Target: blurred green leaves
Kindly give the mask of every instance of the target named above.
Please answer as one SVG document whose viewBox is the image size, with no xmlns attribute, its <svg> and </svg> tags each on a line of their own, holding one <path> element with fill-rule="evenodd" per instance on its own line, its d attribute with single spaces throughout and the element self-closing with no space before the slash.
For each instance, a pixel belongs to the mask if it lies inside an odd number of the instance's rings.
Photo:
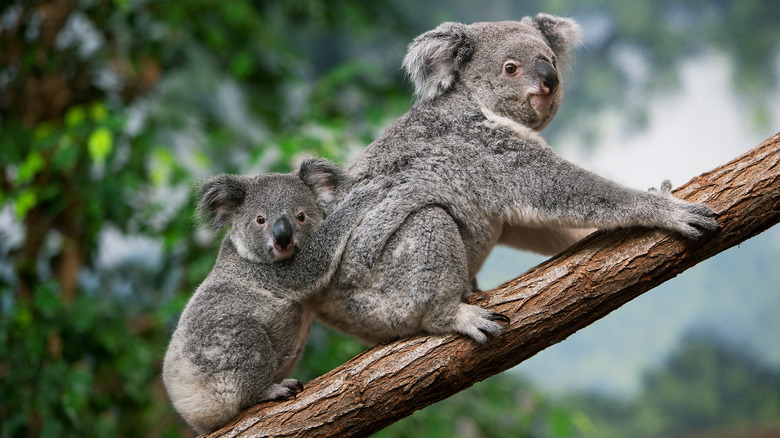
<svg viewBox="0 0 780 438">
<path fill-rule="evenodd" d="M 352 11 L 344 18 L 316 3 L 193 0 L 180 2 L 11 2 L 0 6 L 0 166 L 0 214 L 11 212 L 21 234 L 12 246 L 0 245 L 0 432 L 0 436 L 179 436 L 191 433 L 170 407 L 159 379 L 160 363 L 169 333 L 189 295 L 209 271 L 216 254 L 215 241 L 203 242 L 192 225 L 191 181 L 220 171 L 289 170 L 301 152 L 343 159 L 344 143 L 365 143 L 344 133 L 350 113 L 333 106 L 325 112 L 300 102 L 309 100 L 304 72 L 310 67 L 285 36 L 296 24 L 312 29 L 336 28 L 357 22 L 364 26 L 384 2 L 367 5 L 352 1 L 338 2 L 337 8 Z M 161 242 L 161 254 L 141 254 L 117 261 L 104 237 L 108 228 L 129 236 L 149 236 Z M 312 378 L 363 348 L 344 340 L 334 349 L 328 334 L 321 335 L 320 363 L 310 365 L 305 373 Z M 345 77 L 340 85 L 358 95 L 388 89 L 370 89 Z M 145 266 L 131 257 L 160 259 L 159 265 Z M 43 27 L 40 17 L 57 17 Z M 244 104 L 238 109 L 233 95 L 241 96 Z M 223 97 L 226 83 L 236 92 Z"/>
<path fill-rule="evenodd" d="M 90 156 L 94 164 L 101 168 L 104 166 L 106 159 L 113 148 L 113 136 L 110 130 L 104 127 L 98 127 L 89 136 L 87 143 Z"/>
<path fill-rule="evenodd" d="M 15 183 L 21 185 L 28 184 L 32 181 L 36 174 L 42 170 L 44 166 L 44 160 L 38 151 L 31 151 L 26 158 L 21 164 L 15 179 Z"/>
<path fill-rule="evenodd" d="M 93 296 L 81 296 L 73 303 L 64 303 L 59 297 L 57 284 L 49 282 L 37 287 L 32 302 L 19 302 L 3 307 L 0 316 L 0 354 L 2 358 L 0 372 L 0 413 L 3 417 L 2 436 L 17 436 L 34 433 L 38 436 L 111 436 L 126 435 L 145 436 L 152 430 L 161 430 L 166 426 L 154 424 L 159 418 L 138 415 L 148 402 L 152 382 L 156 374 L 155 365 L 158 350 L 148 343 L 158 321 L 134 331 L 128 325 L 120 305 L 106 301 L 96 302 Z M 8 290 L 0 290 L 5 298 Z"/>
</svg>

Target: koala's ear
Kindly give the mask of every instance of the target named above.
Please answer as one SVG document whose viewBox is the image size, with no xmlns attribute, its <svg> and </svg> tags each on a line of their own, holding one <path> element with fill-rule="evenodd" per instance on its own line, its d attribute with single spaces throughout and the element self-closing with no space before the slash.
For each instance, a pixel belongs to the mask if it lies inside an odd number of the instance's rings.
<svg viewBox="0 0 780 438">
<path fill-rule="evenodd" d="M 242 176 L 223 174 L 208 179 L 199 184 L 197 189 L 198 195 L 197 213 L 202 220 L 206 221 L 210 228 L 214 230 L 218 230 L 229 224 L 232 215 L 236 208 L 242 204 L 246 195 L 246 184 Z"/>
<path fill-rule="evenodd" d="M 569 58 L 572 50 L 581 44 L 582 36 L 582 32 L 578 23 L 572 19 L 546 14 L 538 14 L 534 20 L 535 25 L 541 32 L 547 40 L 551 48 L 558 58 L 565 61 Z"/>
<path fill-rule="evenodd" d="M 454 84 L 463 65 L 470 60 L 474 50 L 474 44 L 467 32 L 467 26 L 461 23 L 447 22 L 430 31 L 426 32 L 415 38 L 409 46 L 408 51 L 403 61 L 403 66 L 414 85 L 414 95 L 421 101 L 429 100 L 450 89 Z"/>
<path fill-rule="evenodd" d="M 346 174 L 341 167 L 327 160 L 318 158 L 316 159 L 307 159 L 301 165 L 298 172 L 301 179 L 314 193 L 320 203 L 323 207 L 331 201 L 336 190 L 347 178 Z"/>
</svg>

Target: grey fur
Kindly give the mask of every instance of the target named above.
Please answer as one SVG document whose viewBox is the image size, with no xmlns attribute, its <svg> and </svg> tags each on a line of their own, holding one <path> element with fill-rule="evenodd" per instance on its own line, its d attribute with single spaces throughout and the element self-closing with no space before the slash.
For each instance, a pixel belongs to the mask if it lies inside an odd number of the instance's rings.
<svg viewBox="0 0 780 438">
<path fill-rule="evenodd" d="M 718 226 L 709 207 L 675 199 L 666 183 L 660 192 L 644 192 L 627 188 L 582 169 L 558 156 L 537 133 L 554 117 L 561 100 L 560 71 L 580 41 L 580 28 L 573 20 L 542 14 L 519 21 L 470 24 L 446 23 L 414 39 L 403 63 L 415 86 L 419 101 L 348 166 L 349 182 L 335 192 L 336 203 L 348 196 L 352 188 L 381 177 L 392 181 L 393 187 L 365 215 L 342 250 L 329 246 L 331 253 L 320 259 L 311 257 L 293 260 L 285 270 L 277 271 L 279 283 L 304 287 L 305 283 L 329 284 L 323 293 L 313 294 L 305 302 L 323 322 L 372 344 L 418 333 L 463 333 L 480 342 L 501 331 L 502 316 L 462 302 L 474 289 L 473 279 L 496 243 L 546 254 L 557 253 L 593 230 L 640 226 L 663 228 L 693 239 Z M 292 270 L 297 263 L 323 264 L 337 269 Z M 396 217 L 407 209 L 412 214 Z"/>
<path fill-rule="evenodd" d="M 296 173 L 249 176 L 221 175 L 205 181 L 200 187 L 199 211 L 213 228 L 229 227 L 213 269 L 191 298 L 181 316 L 166 353 L 163 368 L 163 380 L 174 407 L 195 430 L 202 433 L 215 429 L 233 418 L 243 409 L 264 400 L 286 398 L 295 395 L 303 386 L 295 379 L 285 379 L 297 363 L 308 335 L 312 315 L 298 300 L 300 295 L 276 284 L 270 273 L 279 265 L 296 254 L 324 220 L 323 207 L 346 177 L 340 168 L 324 160 L 309 160 Z M 274 232 L 276 223 L 286 223 L 284 244 L 280 244 L 279 234 Z M 359 221 L 359 209 L 353 209 L 354 214 L 339 214 L 342 220 Z M 354 196 L 361 197 L 365 192 L 354 190 Z M 263 225 L 257 222 L 258 215 L 265 218 Z M 342 237 L 349 237 L 348 226 Z"/>
</svg>

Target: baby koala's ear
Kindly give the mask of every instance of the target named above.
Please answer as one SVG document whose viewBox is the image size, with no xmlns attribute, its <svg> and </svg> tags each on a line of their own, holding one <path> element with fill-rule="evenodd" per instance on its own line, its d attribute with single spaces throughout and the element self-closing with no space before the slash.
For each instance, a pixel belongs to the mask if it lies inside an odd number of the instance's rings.
<svg viewBox="0 0 780 438">
<path fill-rule="evenodd" d="M 242 204 L 246 195 L 246 185 L 245 178 L 237 175 L 222 174 L 203 181 L 197 187 L 198 194 L 197 213 L 200 218 L 207 222 L 208 226 L 214 230 L 219 230 L 230 223 L 233 214 L 236 208 Z"/>
<path fill-rule="evenodd" d="M 570 57 L 572 49 L 576 48 L 581 44 L 582 36 L 582 30 L 578 23 L 572 19 L 546 14 L 538 14 L 534 19 L 534 23 L 546 39 L 556 56 L 562 60 L 566 60 Z"/>
<path fill-rule="evenodd" d="M 334 194 L 338 187 L 347 180 L 347 176 L 341 167 L 327 160 L 319 158 L 306 159 L 301 165 L 298 172 L 301 179 L 314 193 L 320 204 L 323 208 L 332 201 Z"/>
</svg>

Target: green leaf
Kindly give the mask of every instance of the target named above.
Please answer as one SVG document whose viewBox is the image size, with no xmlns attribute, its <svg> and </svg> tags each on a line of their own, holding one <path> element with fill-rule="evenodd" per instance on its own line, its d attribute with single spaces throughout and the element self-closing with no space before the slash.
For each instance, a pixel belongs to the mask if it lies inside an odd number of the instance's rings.
<svg viewBox="0 0 780 438">
<path fill-rule="evenodd" d="M 24 329 L 29 328 L 33 321 L 33 314 L 30 308 L 25 306 L 21 306 L 17 312 L 16 317 L 16 322 L 20 329 Z"/>
<path fill-rule="evenodd" d="M 574 433 L 574 428 L 568 412 L 560 409 L 553 409 L 548 416 L 548 425 L 553 436 L 563 438 L 571 437 Z"/>
<path fill-rule="evenodd" d="M 68 135 L 63 135 L 58 142 L 52 158 L 52 169 L 57 170 L 70 169 L 76 166 L 78 159 L 78 148 L 74 146 L 74 140 Z"/>
<path fill-rule="evenodd" d="M 67 111 L 65 117 L 65 123 L 67 127 L 71 128 L 80 125 L 86 118 L 86 112 L 82 106 L 74 106 Z"/>
<path fill-rule="evenodd" d="M 20 193 L 18 197 L 16 198 L 14 207 L 16 216 L 19 220 L 23 220 L 27 213 L 37 204 L 38 200 L 36 192 L 32 189 L 27 189 Z"/>
<path fill-rule="evenodd" d="M 99 127 L 92 132 L 88 140 L 88 149 L 93 162 L 99 165 L 104 165 L 105 160 L 112 150 L 113 146 L 113 135 L 110 130 L 104 127 Z"/>
<path fill-rule="evenodd" d="M 120 10 L 125 11 L 129 10 L 130 2 L 130 0 L 113 0 L 113 3 L 118 6 Z"/>
<path fill-rule="evenodd" d="M 98 102 L 94 104 L 90 107 L 90 115 L 92 120 L 99 123 L 105 120 L 108 116 L 108 112 L 104 104 Z"/>
<path fill-rule="evenodd" d="M 60 309 L 61 302 L 60 299 L 54 290 L 54 285 L 48 282 L 47 284 L 36 289 L 34 296 L 35 307 L 43 316 L 50 317 L 54 316 Z"/>
<path fill-rule="evenodd" d="M 51 136 L 55 131 L 54 127 L 51 123 L 47 122 L 42 122 L 37 124 L 33 132 L 33 137 L 35 142 L 38 143 L 42 142 Z"/>
<path fill-rule="evenodd" d="M 68 375 L 66 382 L 66 388 L 62 397 L 63 408 L 71 421 L 77 422 L 79 419 L 89 400 L 90 391 L 92 384 L 92 377 L 90 372 L 87 367 L 81 364 L 77 364 Z"/>
<path fill-rule="evenodd" d="M 233 57 L 230 64 L 230 69 L 234 76 L 240 79 L 245 79 L 254 71 L 255 67 L 255 63 L 253 58 L 251 54 L 246 52 L 242 52 Z"/>
<path fill-rule="evenodd" d="M 31 151 L 21 165 L 15 179 L 16 184 L 19 185 L 26 184 L 32 181 L 36 174 L 43 169 L 45 162 L 39 151 Z"/>
<path fill-rule="evenodd" d="M 158 186 L 158 187 L 168 185 L 170 182 L 176 161 L 174 155 L 167 149 L 159 147 L 153 150 L 149 173 L 149 177 L 153 185 Z"/>
</svg>

